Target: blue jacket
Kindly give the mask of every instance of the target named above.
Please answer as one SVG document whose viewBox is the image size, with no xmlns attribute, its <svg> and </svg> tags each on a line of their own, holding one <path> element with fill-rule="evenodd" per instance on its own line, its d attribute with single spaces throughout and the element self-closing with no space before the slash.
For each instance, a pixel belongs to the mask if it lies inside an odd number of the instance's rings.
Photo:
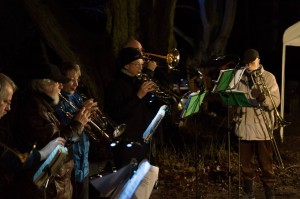
<svg viewBox="0 0 300 199">
<path fill-rule="evenodd" d="M 82 182 L 84 178 L 88 176 L 89 172 L 89 163 L 88 159 L 90 143 L 89 140 L 89 135 L 85 132 L 84 132 L 78 141 L 74 142 L 72 146 L 73 152 L 74 167 L 75 175 L 75 181 L 78 182 Z M 72 115 L 76 114 L 77 110 L 68 103 L 68 102 L 61 100 L 59 104 L 55 108 L 60 118 L 62 124 L 68 126 L 71 120 L 68 116 L 64 115 L 66 114 L 62 111 L 62 109 L 67 112 L 71 113 Z M 81 108 L 83 101 L 82 97 L 77 93 L 71 94 L 66 93 L 62 89 L 61 93 L 64 97 L 73 103 L 76 107 Z"/>
</svg>

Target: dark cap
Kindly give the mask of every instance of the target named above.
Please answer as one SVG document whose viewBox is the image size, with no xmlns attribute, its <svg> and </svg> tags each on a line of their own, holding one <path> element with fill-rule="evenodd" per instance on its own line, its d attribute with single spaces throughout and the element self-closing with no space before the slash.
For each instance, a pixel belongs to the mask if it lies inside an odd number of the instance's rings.
<svg viewBox="0 0 300 199">
<path fill-rule="evenodd" d="M 34 79 L 50 79 L 56 82 L 62 83 L 66 83 L 70 81 L 70 79 L 62 75 L 59 69 L 56 65 L 49 63 L 43 63 L 37 66 L 33 72 L 31 78 Z"/>
<path fill-rule="evenodd" d="M 120 52 L 120 63 L 121 67 L 123 67 L 128 64 L 138 59 L 143 59 L 143 57 L 141 53 L 138 49 L 130 47 L 126 47 L 128 48 L 123 48 Z"/>
<path fill-rule="evenodd" d="M 257 58 L 259 58 L 259 54 L 257 50 L 253 49 L 249 49 L 245 51 L 243 55 L 243 62 L 244 64 L 248 64 L 252 62 Z"/>
</svg>

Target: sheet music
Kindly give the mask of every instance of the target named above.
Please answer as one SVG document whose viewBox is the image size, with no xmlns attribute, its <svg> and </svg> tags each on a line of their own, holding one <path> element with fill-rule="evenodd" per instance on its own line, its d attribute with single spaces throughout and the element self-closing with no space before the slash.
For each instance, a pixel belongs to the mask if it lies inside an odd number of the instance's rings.
<svg viewBox="0 0 300 199">
<path fill-rule="evenodd" d="M 93 187 L 99 192 L 100 192 L 101 196 L 105 196 L 108 197 L 113 191 L 117 190 L 116 192 L 118 192 L 118 187 L 121 186 L 122 189 L 124 185 L 130 178 L 136 166 L 136 164 L 132 163 L 123 167 L 115 172 L 109 174 L 102 177 L 96 178 L 91 180 L 90 182 Z"/>
<path fill-rule="evenodd" d="M 36 172 L 33 177 L 33 180 L 36 185 L 40 188 L 45 185 L 47 181 L 51 176 L 55 174 L 55 172 L 59 169 L 66 159 L 68 155 L 68 149 L 65 147 L 61 145 L 57 145 L 55 149 L 52 151 L 48 157 Z"/>
<path fill-rule="evenodd" d="M 148 199 L 150 196 L 152 192 L 154 186 L 158 179 L 159 169 L 159 168 L 155 166 L 151 166 L 149 170 L 138 187 L 134 194 L 132 198 L 135 199 Z"/>
<path fill-rule="evenodd" d="M 239 69 L 234 69 L 220 70 L 220 72 L 218 78 L 214 87 L 213 88 L 212 93 L 218 92 L 220 91 L 231 90 L 235 89 L 236 85 L 238 84 L 241 79 L 243 74 L 246 69 L 246 67 L 243 67 Z"/>
<path fill-rule="evenodd" d="M 196 91 L 198 92 L 193 92 L 189 95 L 184 107 L 181 113 L 180 117 L 183 118 L 187 117 L 195 113 L 199 112 L 201 106 L 203 101 L 206 94 L 206 92 L 200 93 L 200 91 Z"/>
<path fill-rule="evenodd" d="M 157 128 L 161 121 L 164 117 L 167 109 L 167 105 L 163 105 L 163 107 L 162 105 L 154 118 L 143 134 L 143 138 L 145 143 L 148 143 L 151 138 L 153 135 L 153 134 Z"/>
<path fill-rule="evenodd" d="M 231 90 L 236 88 L 237 82 L 238 84 L 241 79 L 244 72 L 246 68 L 247 67 L 243 67 L 235 71 L 235 74 L 233 78 L 229 84 L 229 86 L 228 90 Z"/>
<path fill-rule="evenodd" d="M 127 199 L 131 198 L 145 176 L 150 169 L 151 167 L 150 163 L 146 160 L 141 162 L 139 167 L 138 168 L 135 172 L 133 176 L 129 179 L 123 188 L 120 194 L 115 195 L 111 198 L 125 199 Z"/>
</svg>

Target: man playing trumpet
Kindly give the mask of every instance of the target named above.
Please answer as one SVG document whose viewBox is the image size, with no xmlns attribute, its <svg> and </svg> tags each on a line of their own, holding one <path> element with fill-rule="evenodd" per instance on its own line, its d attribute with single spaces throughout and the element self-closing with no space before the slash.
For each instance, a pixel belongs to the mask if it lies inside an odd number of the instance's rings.
<svg viewBox="0 0 300 199">
<path fill-rule="evenodd" d="M 114 159 L 117 167 L 119 168 L 128 164 L 134 159 L 135 159 L 139 162 L 149 156 L 149 145 L 145 144 L 142 139 L 143 133 L 150 123 L 155 115 L 154 112 L 148 104 L 148 102 L 145 97 L 149 93 L 155 91 L 157 85 L 152 81 L 145 81 L 141 82 L 135 77 L 142 72 L 144 60 L 141 52 L 137 49 L 128 47 L 120 50 L 120 70 L 116 77 L 111 81 L 105 91 L 106 91 L 104 104 L 105 112 L 109 114 L 112 118 L 112 119 L 118 123 L 126 124 L 127 128 L 123 135 L 121 137 L 121 143 L 114 148 Z M 126 147 L 127 144 L 133 144 L 130 148 Z"/>
</svg>

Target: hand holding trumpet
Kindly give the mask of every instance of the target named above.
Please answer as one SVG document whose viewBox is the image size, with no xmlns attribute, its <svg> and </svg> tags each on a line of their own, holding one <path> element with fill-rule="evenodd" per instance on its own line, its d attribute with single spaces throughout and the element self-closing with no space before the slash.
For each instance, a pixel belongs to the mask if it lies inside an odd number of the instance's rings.
<svg viewBox="0 0 300 199">
<path fill-rule="evenodd" d="M 145 97 L 146 94 L 150 92 L 152 92 L 156 90 L 157 86 L 153 81 L 147 80 L 149 81 L 144 81 L 139 88 L 138 93 L 137 91 L 137 95 L 141 100 L 144 96 Z"/>
<path fill-rule="evenodd" d="M 94 114 L 95 114 L 98 109 L 97 102 L 95 102 L 93 98 L 91 98 L 83 102 L 82 107 L 74 117 L 74 121 L 75 120 L 79 122 L 84 125 L 87 125 L 88 122 L 90 122 L 93 115 Z"/>
</svg>

